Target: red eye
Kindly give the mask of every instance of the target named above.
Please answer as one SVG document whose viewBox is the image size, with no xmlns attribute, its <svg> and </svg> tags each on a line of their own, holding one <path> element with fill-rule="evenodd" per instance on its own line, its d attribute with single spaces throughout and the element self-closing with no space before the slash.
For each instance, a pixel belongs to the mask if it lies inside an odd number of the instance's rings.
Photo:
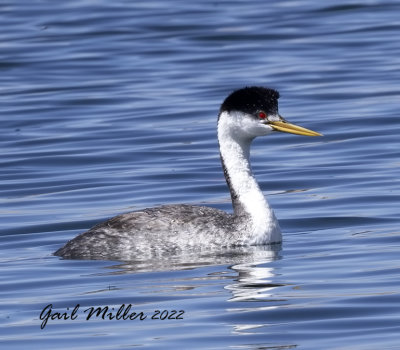
<svg viewBox="0 0 400 350">
<path fill-rule="evenodd" d="M 258 116 L 260 119 L 265 119 L 267 116 L 265 112 L 260 112 L 259 111 Z"/>
</svg>

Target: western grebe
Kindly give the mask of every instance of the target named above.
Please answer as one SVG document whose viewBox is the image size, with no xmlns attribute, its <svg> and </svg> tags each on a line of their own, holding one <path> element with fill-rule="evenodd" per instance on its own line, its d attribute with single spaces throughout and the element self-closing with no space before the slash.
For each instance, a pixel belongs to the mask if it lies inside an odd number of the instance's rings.
<svg viewBox="0 0 400 350">
<path fill-rule="evenodd" d="M 251 170 L 250 159 L 250 145 L 255 137 L 268 135 L 274 131 L 310 136 L 322 136 L 318 133 L 289 123 L 278 113 L 278 102 L 279 94 L 276 90 L 260 87 L 248 87 L 234 91 L 229 95 L 221 105 L 218 118 L 218 137 L 222 167 L 230 192 L 233 208 L 233 214 L 209 207 L 182 204 L 174 205 L 166 205 L 154 208 L 149 208 L 120 215 L 99 224 L 71 240 L 53 254 L 66 258 L 85 259 L 105 259 L 128 260 L 168 253 L 174 253 L 191 249 L 205 249 L 252 245 L 261 245 L 281 242 L 282 237 L 278 221 L 263 194 Z"/>
</svg>

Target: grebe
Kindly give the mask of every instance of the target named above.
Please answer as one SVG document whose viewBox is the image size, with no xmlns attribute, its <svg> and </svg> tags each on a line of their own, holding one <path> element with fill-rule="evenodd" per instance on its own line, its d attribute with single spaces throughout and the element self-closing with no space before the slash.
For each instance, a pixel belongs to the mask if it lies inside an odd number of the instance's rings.
<svg viewBox="0 0 400 350">
<path fill-rule="evenodd" d="M 282 238 L 280 227 L 273 211 L 268 204 L 252 172 L 250 162 L 250 144 L 256 136 L 264 136 L 276 131 L 309 136 L 322 136 L 318 133 L 289 123 L 278 113 L 278 103 L 279 93 L 273 89 L 261 87 L 247 87 L 235 91 L 229 95 L 221 105 L 218 118 L 218 137 L 222 167 L 230 192 L 233 208 L 233 215 L 211 207 L 182 204 L 161 206 L 122 214 L 97 225 L 68 242 L 53 254 L 64 258 L 77 259 L 132 260 L 158 255 L 174 253 L 192 249 L 196 250 L 251 245 L 262 245 L 281 242 Z"/>
</svg>

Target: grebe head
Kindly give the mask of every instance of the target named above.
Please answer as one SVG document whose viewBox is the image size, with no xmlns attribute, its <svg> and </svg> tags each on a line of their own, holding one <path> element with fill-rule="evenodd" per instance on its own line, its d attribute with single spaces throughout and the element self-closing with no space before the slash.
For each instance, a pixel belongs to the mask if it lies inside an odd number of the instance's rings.
<svg viewBox="0 0 400 350">
<path fill-rule="evenodd" d="M 276 131 L 308 136 L 321 136 L 321 134 L 313 131 L 290 123 L 281 116 L 278 111 L 278 104 L 279 92 L 273 89 L 261 87 L 247 87 L 236 91 L 229 95 L 221 105 L 219 116 L 219 124 L 223 124 L 223 128 L 228 129 L 230 134 L 236 138 L 251 140 L 258 136 L 264 136 Z"/>
</svg>

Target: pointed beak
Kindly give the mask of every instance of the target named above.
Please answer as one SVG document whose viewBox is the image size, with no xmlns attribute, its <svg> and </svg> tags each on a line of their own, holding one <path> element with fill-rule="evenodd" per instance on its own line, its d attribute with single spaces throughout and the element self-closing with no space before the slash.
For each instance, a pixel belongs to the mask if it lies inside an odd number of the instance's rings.
<svg viewBox="0 0 400 350">
<path fill-rule="evenodd" d="M 323 136 L 323 135 L 317 132 L 298 126 L 290 123 L 286 121 L 271 121 L 267 124 L 270 126 L 275 130 L 277 131 L 307 136 Z"/>
</svg>

